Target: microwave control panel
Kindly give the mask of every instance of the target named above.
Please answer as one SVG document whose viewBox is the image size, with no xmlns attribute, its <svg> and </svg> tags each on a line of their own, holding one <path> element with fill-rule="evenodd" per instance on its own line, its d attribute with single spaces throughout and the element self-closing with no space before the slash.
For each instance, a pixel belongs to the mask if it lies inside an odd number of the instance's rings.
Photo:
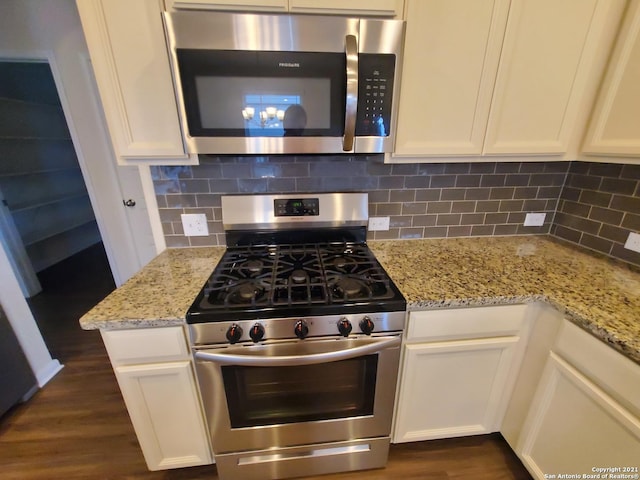
<svg viewBox="0 0 640 480">
<path fill-rule="evenodd" d="M 390 130 L 393 84 L 395 68 L 395 54 L 370 54 L 360 53 L 359 61 L 358 107 L 355 132 L 356 136 L 389 136 Z"/>
</svg>

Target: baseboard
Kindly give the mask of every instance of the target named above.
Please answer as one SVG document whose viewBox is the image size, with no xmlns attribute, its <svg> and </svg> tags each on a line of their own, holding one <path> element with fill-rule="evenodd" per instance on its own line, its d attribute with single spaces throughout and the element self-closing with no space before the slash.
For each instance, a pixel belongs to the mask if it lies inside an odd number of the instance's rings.
<svg viewBox="0 0 640 480">
<path fill-rule="evenodd" d="M 20 400 L 23 403 L 28 401 L 40 388 L 38 385 L 34 385 L 28 392 L 24 394 Z"/>
<path fill-rule="evenodd" d="M 46 366 L 35 373 L 36 378 L 39 386 L 41 388 L 49 382 L 64 366 L 56 359 L 52 359 Z"/>
</svg>

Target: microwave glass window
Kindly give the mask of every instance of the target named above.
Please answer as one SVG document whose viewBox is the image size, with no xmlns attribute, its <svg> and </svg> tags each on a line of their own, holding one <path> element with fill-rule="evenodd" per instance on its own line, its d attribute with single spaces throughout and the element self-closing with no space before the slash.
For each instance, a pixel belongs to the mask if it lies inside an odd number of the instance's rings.
<svg viewBox="0 0 640 480">
<path fill-rule="evenodd" d="M 201 127 L 205 129 L 227 129 L 244 131 L 244 136 L 269 136 L 304 135 L 305 130 L 329 129 L 331 125 L 331 109 L 329 101 L 332 81 L 328 78 L 287 78 L 223 77 L 201 76 L 196 78 L 196 89 L 199 106 Z"/>
<path fill-rule="evenodd" d="M 285 136 L 285 118 L 290 134 L 292 126 L 292 122 L 297 121 L 303 130 L 306 123 L 306 111 L 301 104 L 301 100 L 299 95 L 277 95 L 273 94 L 259 95 L 245 95 L 244 102 L 245 107 L 242 109 L 241 113 L 248 136 Z M 293 113 L 297 109 L 304 114 L 298 120 L 294 119 Z M 292 111 L 288 108 L 295 105 Z"/>
<path fill-rule="evenodd" d="M 346 61 L 343 53 L 273 52 L 188 50 L 177 49 L 178 61 L 180 66 L 182 86 L 189 134 L 194 137 L 272 137 L 295 136 L 341 136 L 344 132 L 344 115 L 346 91 L 345 80 Z"/>
</svg>

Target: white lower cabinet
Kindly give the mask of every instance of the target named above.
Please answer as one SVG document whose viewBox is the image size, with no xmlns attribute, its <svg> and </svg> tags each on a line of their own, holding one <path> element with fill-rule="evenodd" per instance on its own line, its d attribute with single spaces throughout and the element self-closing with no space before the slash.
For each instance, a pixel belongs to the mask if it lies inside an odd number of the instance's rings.
<svg viewBox="0 0 640 480">
<path fill-rule="evenodd" d="M 522 355 L 528 326 L 525 321 L 526 305 L 454 309 L 414 312 L 410 313 L 397 402 L 394 435 L 394 443 L 498 432 L 504 414 Z"/>
<path fill-rule="evenodd" d="M 594 474 L 594 468 L 603 467 L 640 468 L 640 421 L 589 380 L 552 352 L 538 390 L 537 395 L 523 432 L 520 455 L 523 462 L 535 478 L 543 479 L 562 474 Z M 637 473 L 637 469 L 630 472 Z"/>
<path fill-rule="evenodd" d="M 605 346 L 598 340 L 565 321 L 554 350 L 549 355 L 546 366 L 531 404 L 516 450 L 524 464 L 535 478 L 610 478 L 582 476 L 603 473 L 624 473 L 637 476 L 618 478 L 637 478 L 640 461 L 640 420 L 637 415 L 640 398 L 640 367 Z M 593 469 L 608 467 L 621 469 L 597 472 Z M 580 477 L 560 476 L 576 474 Z M 585 363 L 574 361 L 581 358 Z"/>
<path fill-rule="evenodd" d="M 164 328 L 106 331 L 102 333 L 121 391 L 147 465 L 150 470 L 159 470 L 208 464 L 213 463 L 193 369 L 182 327 Z"/>
</svg>

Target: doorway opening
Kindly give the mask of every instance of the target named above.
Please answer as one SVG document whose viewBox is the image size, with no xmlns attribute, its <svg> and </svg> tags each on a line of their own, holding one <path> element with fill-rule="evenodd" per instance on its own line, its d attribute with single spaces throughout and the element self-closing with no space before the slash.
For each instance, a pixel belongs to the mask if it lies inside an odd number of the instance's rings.
<svg viewBox="0 0 640 480">
<path fill-rule="evenodd" d="M 77 321 L 80 316 L 115 287 L 100 234 L 52 73 L 49 64 L 44 61 L 0 61 L 0 237 L 10 258 L 16 274 L 46 343 L 51 345 L 48 336 L 67 331 L 80 331 Z M 68 323 L 64 329 L 60 322 Z"/>
</svg>

